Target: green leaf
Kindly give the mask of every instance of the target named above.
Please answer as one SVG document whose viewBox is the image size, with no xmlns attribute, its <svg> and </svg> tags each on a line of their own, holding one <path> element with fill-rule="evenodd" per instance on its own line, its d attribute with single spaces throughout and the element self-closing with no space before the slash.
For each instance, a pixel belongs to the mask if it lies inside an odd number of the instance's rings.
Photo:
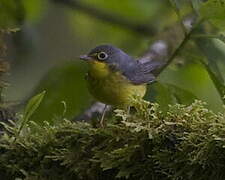
<svg viewBox="0 0 225 180">
<path fill-rule="evenodd" d="M 69 62 L 59 66 L 57 66 L 51 69 L 43 78 L 38 84 L 33 92 L 31 96 L 45 90 L 48 92 L 42 102 L 42 104 L 32 116 L 32 121 L 42 124 L 45 120 L 52 124 L 56 123 L 58 119 L 62 116 L 66 118 L 71 119 L 75 117 L 81 113 L 86 108 L 90 105 L 91 97 L 88 91 L 85 79 L 84 78 L 86 71 L 86 64 L 80 64 L 79 62 L 75 63 L 73 62 Z M 66 103 L 66 112 L 65 109 L 65 105 Z M 65 103 L 60 103 L 64 101 Z"/>
<path fill-rule="evenodd" d="M 194 94 L 189 91 L 178 87 L 172 84 L 166 84 L 167 86 L 170 90 L 170 91 L 175 98 L 176 99 L 176 103 L 183 104 L 192 104 L 190 103 L 194 102 L 195 98 L 196 100 L 197 98 Z"/>
<path fill-rule="evenodd" d="M 39 106 L 43 99 L 46 92 L 47 91 L 45 91 L 41 92 L 40 94 L 38 94 L 32 98 L 30 100 L 26 106 L 25 109 L 22 121 L 20 126 L 19 129 L 18 133 L 20 133 L 20 132 L 24 126 L 29 120 L 30 118 Z"/>
<path fill-rule="evenodd" d="M 189 104 L 193 102 L 197 97 L 195 95 L 188 91 L 184 89 L 178 87 L 172 84 L 164 83 L 160 83 L 158 82 L 152 85 L 152 89 L 149 90 L 151 91 L 155 91 L 155 95 L 153 95 L 152 100 L 156 101 L 162 108 L 162 109 L 167 110 L 169 104 L 177 104 L 175 103 L 184 104 Z M 151 92 L 150 94 L 152 94 Z"/>
<path fill-rule="evenodd" d="M 216 74 L 211 70 L 210 66 L 208 66 L 203 60 L 202 63 L 205 67 L 205 68 L 207 71 L 217 90 L 220 95 L 221 99 L 225 105 L 225 97 L 224 99 L 225 91 L 225 85 L 218 79 L 220 78 L 217 78 Z"/>
<path fill-rule="evenodd" d="M 225 44 L 222 42 L 218 40 L 212 39 L 202 38 L 198 38 L 195 42 L 199 48 L 206 57 L 205 62 L 204 60 L 200 58 L 200 61 L 204 66 L 207 71 L 217 90 L 224 104 L 225 104 L 224 96 L 225 92 L 225 78 L 224 74 L 225 60 Z"/>
<path fill-rule="evenodd" d="M 224 43 L 225 43 L 225 32 L 223 35 L 222 33 L 220 34 L 219 35 L 217 38 Z"/>
<path fill-rule="evenodd" d="M 25 109 L 24 115 L 24 119 L 29 119 L 31 116 L 39 106 L 46 92 L 47 91 L 43 91 L 43 92 L 33 97 L 28 103 Z"/>
<path fill-rule="evenodd" d="M 182 1 L 176 0 L 170 0 L 171 5 L 173 5 L 176 9 L 180 10 L 180 9 L 182 5 Z"/>
<path fill-rule="evenodd" d="M 225 19 L 224 21 L 225 13 L 225 0 L 209 0 L 207 1 L 202 3 L 202 5 L 200 9 L 200 13 L 203 18 L 208 19 L 209 19 L 210 22 L 218 27 L 218 28 L 223 29 L 225 28 Z"/>
<path fill-rule="evenodd" d="M 198 34 L 200 35 L 197 34 L 192 36 L 192 37 L 199 38 L 206 38 L 213 39 L 217 39 L 223 42 L 224 44 L 225 42 L 225 34 L 223 33 L 217 33 L 215 34 Z"/>
<path fill-rule="evenodd" d="M 192 7 L 195 11 L 196 12 L 198 13 L 199 12 L 199 8 L 200 6 L 201 0 L 191 0 Z"/>
<path fill-rule="evenodd" d="M 221 82 L 224 82 L 224 79 L 223 72 L 220 71 L 219 66 L 220 63 L 225 64 L 225 55 L 223 51 L 223 50 L 220 49 L 219 46 L 217 46 L 214 40 L 206 39 L 198 40 L 198 42 L 197 43 L 200 49 L 207 58 L 207 64 Z"/>
</svg>

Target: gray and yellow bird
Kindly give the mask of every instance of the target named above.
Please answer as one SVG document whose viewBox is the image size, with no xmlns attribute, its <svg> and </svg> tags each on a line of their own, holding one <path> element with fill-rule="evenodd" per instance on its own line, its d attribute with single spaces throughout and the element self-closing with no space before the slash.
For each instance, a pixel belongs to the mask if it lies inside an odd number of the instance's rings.
<svg viewBox="0 0 225 180">
<path fill-rule="evenodd" d="M 111 45 L 100 45 L 93 49 L 86 55 L 80 56 L 80 59 L 84 60 L 90 65 L 89 70 L 87 76 L 88 88 L 91 94 L 99 101 L 107 105 L 111 105 L 115 106 L 124 107 L 132 106 L 132 100 L 134 96 L 138 96 L 142 98 L 145 95 L 147 86 L 146 85 L 155 81 L 156 79 L 153 73 L 154 70 L 159 68 L 162 64 L 158 62 L 136 60 L 118 48 Z M 103 122 L 105 111 L 104 109 L 100 124 L 103 125 Z"/>
</svg>

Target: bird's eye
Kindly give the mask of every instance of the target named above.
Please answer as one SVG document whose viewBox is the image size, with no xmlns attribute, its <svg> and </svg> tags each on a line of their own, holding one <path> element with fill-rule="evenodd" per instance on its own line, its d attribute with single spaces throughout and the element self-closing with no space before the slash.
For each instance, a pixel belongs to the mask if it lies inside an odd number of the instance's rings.
<svg viewBox="0 0 225 180">
<path fill-rule="evenodd" d="M 104 60 L 108 58 L 108 55 L 104 52 L 100 52 L 100 54 L 99 52 L 97 56 L 99 60 Z"/>
</svg>

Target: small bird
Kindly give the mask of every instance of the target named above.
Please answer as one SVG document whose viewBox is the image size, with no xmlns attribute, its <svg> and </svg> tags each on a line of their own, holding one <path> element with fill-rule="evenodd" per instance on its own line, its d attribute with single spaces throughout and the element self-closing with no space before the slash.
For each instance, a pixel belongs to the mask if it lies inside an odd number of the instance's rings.
<svg viewBox="0 0 225 180">
<path fill-rule="evenodd" d="M 127 108 L 132 106 L 132 98 L 138 96 L 142 98 L 146 92 L 147 84 L 155 81 L 156 79 L 153 72 L 154 70 L 159 68 L 162 64 L 158 62 L 147 61 L 136 60 L 124 52 L 120 49 L 111 45 L 100 45 L 91 50 L 87 55 L 80 56 L 80 59 L 85 60 L 89 65 L 89 70 L 86 78 L 88 86 L 89 92 L 99 101 L 106 104 L 101 118 L 100 125 L 103 126 L 104 118 L 107 105 L 112 105 L 114 106 Z"/>
</svg>

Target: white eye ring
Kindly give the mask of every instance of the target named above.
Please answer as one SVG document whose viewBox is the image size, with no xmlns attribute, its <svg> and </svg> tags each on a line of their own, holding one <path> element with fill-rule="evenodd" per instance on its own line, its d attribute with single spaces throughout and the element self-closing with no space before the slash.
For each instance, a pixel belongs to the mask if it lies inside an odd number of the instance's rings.
<svg viewBox="0 0 225 180">
<path fill-rule="evenodd" d="M 104 60 L 108 58 L 108 54 L 107 54 L 104 52 L 100 52 L 100 54 L 99 52 L 97 56 L 99 60 Z"/>
</svg>

